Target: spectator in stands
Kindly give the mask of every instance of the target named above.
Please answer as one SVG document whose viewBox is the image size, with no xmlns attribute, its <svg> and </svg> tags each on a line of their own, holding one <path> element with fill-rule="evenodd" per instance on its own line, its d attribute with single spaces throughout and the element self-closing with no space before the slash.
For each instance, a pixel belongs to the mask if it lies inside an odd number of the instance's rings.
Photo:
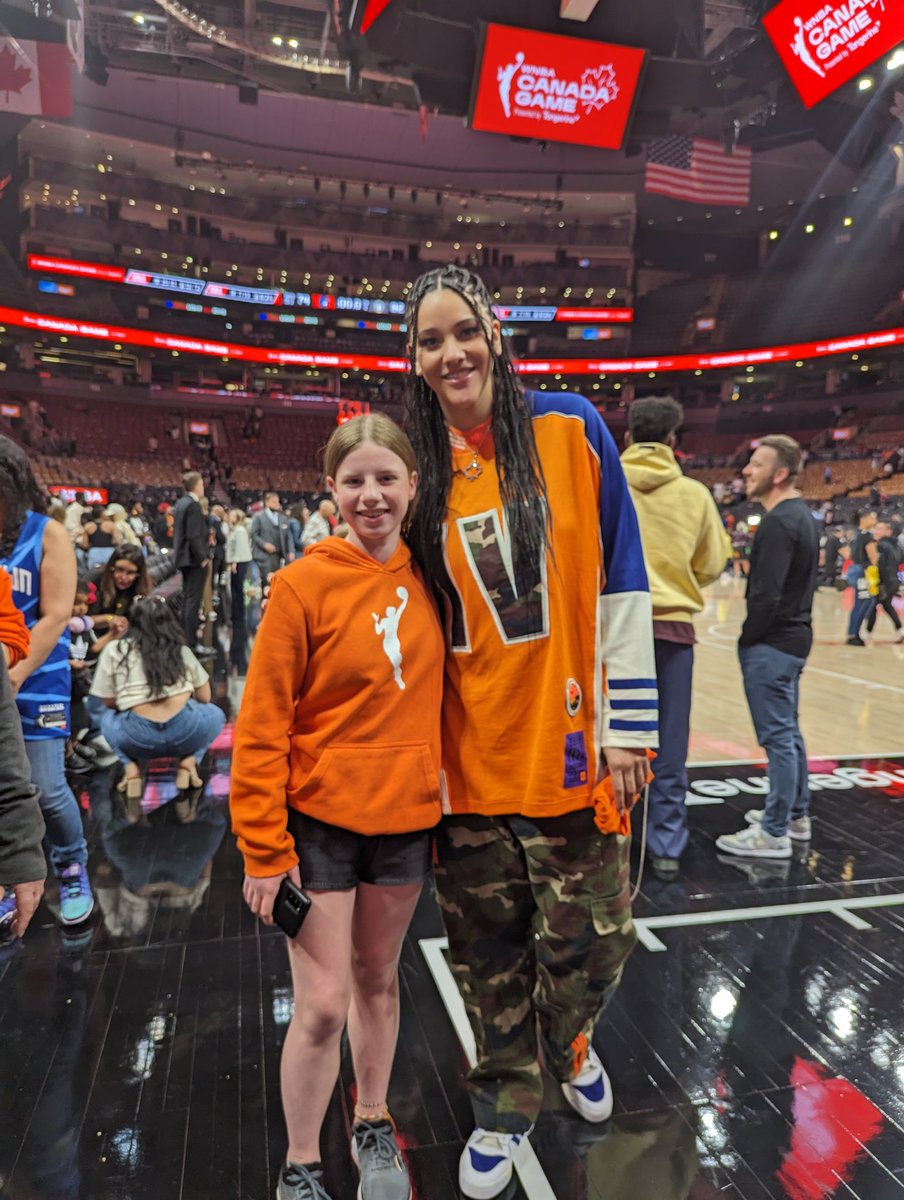
<svg viewBox="0 0 904 1200">
<path fill-rule="evenodd" d="M 123 505 L 116 503 L 108 505 L 103 514 L 104 518 L 112 521 L 119 535 L 118 545 L 129 545 L 140 546 L 141 542 L 129 520 L 129 516 Z"/>
<path fill-rule="evenodd" d="M 144 507 L 142 501 L 135 501 L 131 507 L 130 514 L 128 520 L 130 526 L 138 539 L 142 545 L 149 532 L 150 528 L 144 512 Z"/>
<path fill-rule="evenodd" d="M 90 693 L 106 705 L 101 721 L 102 734 L 124 766 L 124 775 L 118 787 L 125 800 L 127 817 L 133 822 L 140 819 L 143 788 L 141 764 L 155 757 L 179 758 L 176 783 L 181 795 L 177 813 L 183 821 L 192 818 L 204 788 L 197 767 L 225 724 L 225 713 L 211 702 L 211 686 L 206 672 L 184 642 L 184 634 L 168 603 L 160 597 L 138 598 L 129 612 L 127 632 L 101 653 Z"/>
<path fill-rule="evenodd" d="M 336 514 L 335 504 L 329 499 L 323 499 L 318 506 L 317 511 L 310 516 L 305 526 L 302 537 L 302 543 L 305 548 L 323 540 L 331 535 L 333 531 L 333 524 Z"/>
<path fill-rule="evenodd" d="M 877 521 L 876 511 L 869 509 L 856 514 L 858 530 L 851 542 L 851 559 L 846 578 L 853 591 L 853 605 L 849 621 L 846 644 L 852 646 L 865 646 L 861 635 L 861 628 L 872 606 L 872 599 L 869 593 L 866 577 L 866 568 L 871 565 L 878 566 L 878 549 L 872 531 Z"/>
<path fill-rule="evenodd" d="M 251 547 L 246 514 L 240 509 L 234 508 L 229 511 L 229 531 L 226 544 L 226 561 L 229 567 L 231 578 L 231 614 L 233 627 L 245 624 L 244 585 L 249 564 L 252 560 Z"/>
<path fill-rule="evenodd" d="M 89 609 L 91 615 L 94 619 L 94 628 L 98 636 L 89 653 L 95 657 L 113 640 L 122 635 L 128 627 L 128 614 L 136 597 L 149 595 L 152 588 L 145 557 L 140 548 L 133 546 L 123 546 L 109 559 L 97 581 L 96 596 Z"/>
<path fill-rule="evenodd" d="M 891 524 L 886 521 L 878 521 L 873 529 L 878 551 L 878 590 L 867 619 L 867 629 L 870 634 L 875 628 L 879 607 L 883 609 L 890 619 L 898 635 L 896 642 L 904 641 L 901 620 L 894 606 L 894 599 L 898 596 L 900 588 L 899 571 L 901 560 L 898 543 L 894 536 Z"/>
<path fill-rule="evenodd" d="M 306 525 L 311 516 L 310 509 L 305 501 L 301 501 L 292 506 L 289 512 L 289 524 L 297 556 L 303 552 L 303 533 Z"/>
<path fill-rule="evenodd" d="M 763 438 L 744 470 L 748 500 L 757 500 L 767 509 L 753 540 L 747 596 L 747 614 L 739 641 L 739 656 L 746 694 L 756 734 L 767 755 L 769 788 L 764 810 L 751 810 L 746 813 L 747 827 L 736 834 L 718 837 L 715 844 L 722 852 L 743 857 L 786 859 L 792 855 L 790 839 L 810 840 L 808 765 L 799 723 L 800 677 L 812 645 L 812 605 L 817 579 L 819 548 L 815 521 L 795 485 L 800 469 L 800 447 L 796 441 L 781 434 Z"/>
<path fill-rule="evenodd" d="M 77 491 L 73 500 L 67 507 L 64 523 L 67 533 L 74 543 L 82 531 L 81 515 L 87 511 L 84 492 Z"/>
<path fill-rule="evenodd" d="M 210 549 L 207 523 L 199 502 L 204 495 L 203 477 L 197 471 L 187 471 L 183 476 L 184 493 L 175 507 L 173 549 L 176 565 L 182 573 L 182 620 L 187 642 L 195 651 L 207 655 L 210 651 L 197 643 L 201 604 L 210 560 Z"/>
<path fill-rule="evenodd" d="M 742 474 L 737 474 L 732 481 L 730 487 L 733 505 L 741 502 L 745 493 L 745 484 Z"/>
<path fill-rule="evenodd" d="M 13 602 L 11 580 L 6 571 L 0 569 L 0 690 L 0 742 L 3 746 L 3 769 L 0 773 L 0 926 L 0 942 L 23 935 L 43 895 L 47 867 L 41 843 L 45 830 L 37 789 L 33 785 L 18 713 L 7 671 L 28 654 L 30 637 L 23 617 Z"/>
<path fill-rule="evenodd" d="M 15 606 L 22 612 L 32 638 L 28 655 L 9 669 L 9 677 L 17 702 L 33 781 L 39 789 L 50 861 L 60 884 L 60 919 L 65 926 L 86 920 L 95 902 L 87 875 L 88 854 L 80 810 L 65 777 L 65 743 L 69 734 L 71 691 L 68 624 L 76 588 L 76 560 L 66 529 L 43 514 L 44 499 L 24 452 L 10 440 L 0 436 L 0 562 L 11 574 Z"/>
<path fill-rule="evenodd" d="M 157 514 L 152 525 L 152 534 L 159 549 L 171 551 L 173 546 L 173 536 L 174 520 L 171 505 L 165 501 L 158 503 Z"/>
<path fill-rule="evenodd" d="M 647 397 L 636 400 L 630 407 L 622 463 L 638 516 L 652 598 L 654 642 L 659 703 L 659 745 L 649 797 L 648 848 L 654 873 L 661 878 L 675 878 L 688 838 L 686 798 L 689 787 L 686 766 L 688 748 L 695 638 L 693 616 L 704 609 L 702 589 L 719 578 L 731 554 L 731 545 L 714 502 L 704 485 L 683 475 L 674 453 L 677 432 L 685 414 L 673 397 Z"/>
<path fill-rule="evenodd" d="M 288 519 L 281 509 L 278 493 L 270 491 L 263 496 L 264 508 L 254 516 L 251 528 L 252 554 L 260 572 L 262 584 L 282 566 L 296 558 L 295 550 Z"/>
<path fill-rule="evenodd" d="M 122 539 L 121 533 L 112 519 L 104 515 L 102 511 L 93 510 L 82 515 L 83 528 L 81 536 L 76 541 L 76 547 L 86 552 L 87 567 L 92 570 L 106 563 Z"/>
</svg>

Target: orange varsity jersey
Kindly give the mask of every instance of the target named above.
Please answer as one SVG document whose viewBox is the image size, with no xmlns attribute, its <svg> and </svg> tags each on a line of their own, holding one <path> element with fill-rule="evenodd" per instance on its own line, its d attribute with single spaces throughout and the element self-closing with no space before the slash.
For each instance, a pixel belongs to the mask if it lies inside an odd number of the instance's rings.
<svg viewBox="0 0 904 1200">
<path fill-rule="evenodd" d="M 445 527 L 448 650 L 443 713 L 443 761 L 452 812 L 552 816 L 592 805 L 600 746 L 654 748 L 658 743 L 658 714 L 650 598 L 637 520 L 615 444 L 595 409 L 579 395 L 530 395 L 534 430 L 547 487 L 552 529 L 545 559 L 517 583 L 513 578 L 511 552 L 502 512 L 493 447 L 480 447 L 483 471 L 475 480 L 462 474 L 472 457 L 472 448 L 452 434 L 453 475 Z"/>
</svg>

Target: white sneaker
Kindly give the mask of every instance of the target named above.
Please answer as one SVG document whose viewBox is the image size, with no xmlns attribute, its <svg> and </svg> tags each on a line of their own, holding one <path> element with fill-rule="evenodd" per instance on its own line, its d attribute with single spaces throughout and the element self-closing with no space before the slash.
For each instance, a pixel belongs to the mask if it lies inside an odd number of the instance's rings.
<svg viewBox="0 0 904 1200">
<path fill-rule="evenodd" d="M 471 1200 L 491 1200 L 506 1188 L 512 1177 L 514 1168 L 514 1157 L 519 1145 L 529 1135 L 525 1134 L 509 1134 L 484 1130 L 478 1126 L 470 1136 L 461 1157 L 459 1165 L 459 1186 L 462 1193 Z"/>
<path fill-rule="evenodd" d="M 737 833 L 718 837 L 715 844 L 717 848 L 724 853 L 743 857 L 760 858 L 785 859 L 792 857 L 791 843 L 789 836 L 775 837 L 764 830 L 760 824 L 754 823 Z"/>
<path fill-rule="evenodd" d="M 811 841 L 811 820 L 809 816 L 798 818 L 793 818 L 788 821 L 787 834 L 791 839 L 801 841 Z M 745 814 L 745 820 L 751 825 L 761 825 L 764 817 L 764 810 L 748 810 Z"/>
<path fill-rule="evenodd" d="M 583 1063 L 574 1078 L 569 1082 L 561 1084 L 563 1094 L 568 1102 L 582 1118 L 591 1123 L 603 1123 L 611 1117 L 613 1109 L 613 1098 L 610 1080 L 594 1048 L 588 1045 Z"/>
</svg>

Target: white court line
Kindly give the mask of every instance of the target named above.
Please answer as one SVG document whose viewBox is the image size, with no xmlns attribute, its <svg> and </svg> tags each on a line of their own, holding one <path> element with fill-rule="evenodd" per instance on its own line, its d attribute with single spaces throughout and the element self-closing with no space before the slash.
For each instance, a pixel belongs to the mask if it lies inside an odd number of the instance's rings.
<svg viewBox="0 0 904 1200">
<path fill-rule="evenodd" d="M 448 948 L 448 938 L 419 939 L 419 945 L 460 1042 L 470 1067 L 476 1064 L 476 1045 L 473 1034 L 461 996 L 443 952 Z M 529 1141 L 526 1137 L 521 1142 L 515 1157 L 514 1166 L 527 1200 L 558 1200 Z"/>
<path fill-rule="evenodd" d="M 771 905 L 659 916 L 634 920 L 640 942 L 651 952 L 664 952 L 668 947 L 653 933 L 652 929 L 676 928 L 803 915 L 832 914 L 859 931 L 871 929 L 872 925 L 849 910 L 856 909 L 868 909 L 904 905 L 904 893 L 879 896 L 857 897 L 841 900 L 814 901 L 795 904 Z"/>
<path fill-rule="evenodd" d="M 812 666 L 808 663 L 805 669 L 806 674 L 816 674 L 843 681 L 859 688 L 864 688 L 868 690 L 887 690 L 904 696 L 904 687 L 867 680 L 861 677 L 831 670 L 826 668 Z M 720 624 L 709 626 L 707 632 L 716 641 L 709 641 L 705 639 L 698 639 L 699 644 L 735 653 L 736 636 L 724 635 L 719 632 Z"/>
<path fill-rule="evenodd" d="M 895 751 L 848 754 L 842 754 L 808 755 L 808 764 L 836 761 L 861 760 L 865 762 L 880 759 L 899 759 L 904 758 L 904 753 L 899 746 Z M 767 760 L 764 756 L 756 759 L 724 759 L 701 761 L 688 761 L 686 768 L 690 771 L 699 768 L 766 765 Z"/>
</svg>

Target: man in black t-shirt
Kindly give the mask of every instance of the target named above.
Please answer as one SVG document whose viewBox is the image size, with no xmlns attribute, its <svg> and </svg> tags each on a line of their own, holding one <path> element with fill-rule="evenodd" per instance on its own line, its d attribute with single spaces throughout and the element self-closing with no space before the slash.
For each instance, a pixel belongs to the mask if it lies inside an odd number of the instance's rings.
<svg viewBox="0 0 904 1200">
<path fill-rule="evenodd" d="M 867 618 L 873 606 L 873 601 L 866 578 L 866 569 L 871 565 L 878 565 L 878 549 L 872 530 L 876 524 L 878 514 L 873 510 L 866 510 L 857 514 L 858 530 L 851 542 L 851 561 L 846 577 L 849 584 L 854 590 L 853 603 L 847 634 L 847 645 L 864 646 L 865 644 L 860 634 L 862 624 Z"/>
<path fill-rule="evenodd" d="M 804 842 L 810 838 L 808 764 L 798 718 L 800 677 L 812 644 L 811 606 L 817 582 L 819 538 L 813 514 L 794 485 L 802 464 L 799 443 L 781 434 L 763 438 L 744 470 L 748 500 L 758 500 L 766 510 L 752 543 L 747 591 L 747 614 L 739 641 L 739 656 L 746 694 L 756 734 L 768 757 L 769 790 L 764 809 L 746 812 L 747 829 L 716 839 L 717 848 L 724 853 L 745 857 L 787 859 L 792 855 L 790 838 Z"/>
</svg>

